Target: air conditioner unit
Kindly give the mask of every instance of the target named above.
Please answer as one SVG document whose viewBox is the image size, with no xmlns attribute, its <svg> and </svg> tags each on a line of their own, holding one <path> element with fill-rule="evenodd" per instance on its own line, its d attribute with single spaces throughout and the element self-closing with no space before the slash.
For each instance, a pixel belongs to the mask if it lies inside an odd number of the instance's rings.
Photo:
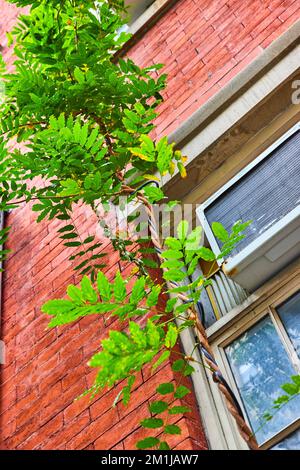
<svg viewBox="0 0 300 470">
<path fill-rule="evenodd" d="M 246 167 L 203 204 L 198 208 L 197 212 L 207 237 L 209 244 L 216 254 L 220 254 L 221 244 L 215 237 L 210 226 L 215 221 L 221 222 L 229 232 L 233 224 L 239 220 L 245 221 L 249 220 L 253 221 L 245 233 L 246 237 L 241 241 L 227 258 L 218 260 L 225 273 L 250 292 L 252 292 L 300 255 L 300 124 L 299 122 L 270 147 Z"/>
</svg>

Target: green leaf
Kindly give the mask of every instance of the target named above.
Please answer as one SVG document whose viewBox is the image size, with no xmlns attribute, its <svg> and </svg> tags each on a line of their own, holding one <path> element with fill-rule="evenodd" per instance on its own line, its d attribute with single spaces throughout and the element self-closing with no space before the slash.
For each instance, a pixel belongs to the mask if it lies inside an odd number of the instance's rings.
<svg viewBox="0 0 300 470">
<path fill-rule="evenodd" d="M 126 297 L 127 294 L 126 289 L 126 284 L 121 275 L 120 272 L 117 272 L 114 284 L 114 297 L 117 303 L 118 302 L 123 302 Z"/>
<path fill-rule="evenodd" d="M 59 229 L 58 232 L 61 233 L 65 232 L 69 232 L 73 230 L 74 230 L 75 227 L 72 225 L 68 225 L 66 226 L 65 226 Z"/>
<path fill-rule="evenodd" d="M 81 288 L 83 299 L 88 301 L 92 303 L 96 303 L 98 301 L 98 297 L 97 294 L 93 288 L 90 279 L 86 276 L 84 276 L 81 282 Z"/>
<path fill-rule="evenodd" d="M 173 269 L 180 269 L 184 267 L 184 263 L 183 262 L 178 260 L 170 259 L 171 260 L 164 261 L 161 265 L 162 268 Z"/>
<path fill-rule="evenodd" d="M 299 387 L 300 387 L 300 375 L 295 375 L 291 376 L 292 381 Z"/>
<path fill-rule="evenodd" d="M 137 323 L 133 322 L 130 322 L 129 325 L 129 330 L 131 334 L 132 339 L 136 345 L 140 347 L 141 348 L 145 348 L 147 345 L 147 337 L 144 332 Z"/>
<path fill-rule="evenodd" d="M 164 272 L 163 276 L 165 280 L 170 281 L 179 282 L 183 281 L 186 277 L 188 275 L 184 272 L 179 270 L 174 269 L 170 269 L 169 271 Z"/>
<path fill-rule="evenodd" d="M 170 249 L 175 250 L 179 250 L 179 252 L 182 248 L 182 244 L 178 239 L 171 237 L 167 237 L 165 241 L 165 243 Z"/>
<path fill-rule="evenodd" d="M 73 239 L 78 237 L 79 236 L 75 233 L 71 232 L 72 233 L 67 233 L 61 236 L 60 238 L 64 240 Z"/>
<path fill-rule="evenodd" d="M 149 428 L 153 429 L 155 428 L 159 428 L 163 426 L 163 420 L 158 418 L 149 418 L 142 420 L 141 423 L 140 422 L 141 426 L 145 428 Z"/>
<path fill-rule="evenodd" d="M 112 296 L 111 287 L 111 286 L 108 280 L 105 275 L 101 272 L 99 272 L 97 276 L 97 285 L 98 291 L 103 301 L 106 302 L 110 301 Z"/>
<path fill-rule="evenodd" d="M 185 366 L 186 362 L 182 359 L 179 359 L 175 361 L 174 362 L 172 365 L 172 370 L 176 372 L 179 372 L 183 370 Z"/>
<path fill-rule="evenodd" d="M 183 220 L 178 225 L 177 230 L 177 234 L 178 238 L 180 241 L 184 241 L 186 239 L 188 232 L 189 225 L 187 221 Z"/>
<path fill-rule="evenodd" d="M 90 242 L 94 241 L 95 237 L 94 236 L 90 236 L 86 238 L 83 242 L 85 244 L 92 243 Z"/>
<path fill-rule="evenodd" d="M 161 291 L 161 286 L 159 285 L 155 285 L 151 290 L 150 294 L 148 295 L 146 303 L 148 307 L 152 307 L 158 304 L 159 295 Z"/>
<path fill-rule="evenodd" d="M 168 330 L 165 339 L 165 345 L 167 348 L 171 348 L 175 346 L 178 336 L 178 331 L 177 327 L 173 324 L 171 324 L 168 326 Z"/>
<path fill-rule="evenodd" d="M 174 250 L 167 250 L 162 253 L 162 257 L 168 259 L 181 259 L 183 256 L 182 252 Z"/>
<path fill-rule="evenodd" d="M 177 435 L 181 434 L 181 430 L 179 426 L 172 424 L 165 426 L 164 431 L 166 434 Z"/>
<path fill-rule="evenodd" d="M 127 406 L 130 400 L 131 392 L 131 390 L 136 378 L 136 377 L 132 375 L 128 378 L 127 385 L 123 388 L 122 392 L 123 398 L 122 397 L 122 402 L 124 406 Z"/>
<path fill-rule="evenodd" d="M 168 407 L 168 403 L 160 400 L 156 401 L 155 401 L 150 404 L 149 407 L 150 412 L 154 414 L 158 414 L 164 412 Z"/>
<path fill-rule="evenodd" d="M 177 398 L 182 398 L 186 396 L 188 394 L 192 392 L 186 387 L 182 385 L 179 385 L 176 390 L 174 394 L 174 397 Z"/>
<path fill-rule="evenodd" d="M 169 313 L 173 311 L 175 306 L 177 302 L 177 298 L 170 298 L 172 299 L 168 299 L 165 310 L 167 312 L 165 313 Z"/>
<path fill-rule="evenodd" d="M 184 370 L 184 376 L 189 376 L 194 372 L 195 372 L 194 366 L 193 368 L 190 364 L 187 364 Z"/>
<path fill-rule="evenodd" d="M 168 383 L 163 383 L 158 386 L 156 390 L 156 392 L 162 395 L 167 395 L 165 394 L 173 393 L 174 391 L 174 384 L 170 382 L 166 382 Z"/>
<path fill-rule="evenodd" d="M 134 285 L 132 291 L 130 298 L 130 302 L 137 304 L 144 298 L 145 294 L 145 279 L 146 278 L 142 277 L 138 279 Z"/>
<path fill-rule="evenodd" d="M 193 251 L 198 249 L 201 240 L 202 232 L 202 227 L 198 226 L 187 236 L 187 238 L 185 244 L 185 249 L 190 251 L 193 250 Z"/>
<path fill-rule="evenodd" d="M 162 441 L 161 443 L 160 441 L 159 450 L 170 450 L 170 448 L 168 444 L 166 443 L 168 442 Z"/>
<path fill-rule="evenodd" d="M 79 84 L 83 84 L 85 81 L 85 76 L 83 72 L 77 67 L 74 70 L 74 76 L 75 78 Z"/>
<path fill-rule="evenodd" d="M 165 197 L 163 191 L 155 186 L 147 186 L 144 188 L 144 192 L 151 204 L 159 201 Z"/>
<path fill-rule="evenodd" d="M 281 386 L 281 388 L 287 393 L 292 396 L 297 394 L 298 392 L 299 394 L 299 388 L 296 384 L 288 383 Z"/>
<path fill-rule="evenodd" d="M 197 255 L 201 258 L 206 261 L 213 261 L 215 260 L 215 256 L 213 252 L 209 248 L 203 247 L 202 247 L 198 250 L 197 251 Z"/>
<path fill-rule="evenodd" d="M 51 300 L 45 303 L 42 307 L 42 312 L 43 312 L 49 315 L 56 315 L 59 313 L 63 313 L 73 309 L 74 307 L 73 303 L 69 300 L 61 299 L 54 299 L 56 300 Z"/>
<path fill-rule="evenodd" d="M 192 411 L 189 407 L 185 406 L 175 406 L 171 408 L 170 407 L 169 411 L 168 411 L 170 415 L 182 414 L 191 412 Z"/>
<path fill-rule="evenodd" d="M 152 448 L 156 446 L 160 443 L 159 439 L 154 437 L 148 437 L 144 439 L 139 441 L 138 441 L 136 445 L 137 449 L 143 450 L 145 449 Z"/>
<path fill-rule="evenodd" d="M 149 345 L 156 349 L 160 349 L 160 348 L 162 344 L 160 332 L 161 327 L 154 324 L 151 319 L 148 319 L 147 324 L 147 330 L 146 328 L 147 334 L 147 340 Z"/>
<path fill-rule="evenodd" d="M 217 222 L 213 222 L 212 225 L 212 230 L 214 234 L 220 241 L 224 243 L 229 239 L 229 235 L 227 231 L 221 223 Z"/>
<path fill-rule="evenodd" d="M 163 352 L 154 364 L 152 368 L 152 372 L 153 372 L 165 361 L 170 357 L 170 350 L 169 352 L 168 350 Z"/>
<path fill-rule="evenodd" d="M 76 305 L 80 305 L 84 304 L 84 301 L 83 296 L 81 290 L 77 287 L 73 285 L 69 285 L 67 289 L 67 293 L 70 298 Z"/>
</svg>

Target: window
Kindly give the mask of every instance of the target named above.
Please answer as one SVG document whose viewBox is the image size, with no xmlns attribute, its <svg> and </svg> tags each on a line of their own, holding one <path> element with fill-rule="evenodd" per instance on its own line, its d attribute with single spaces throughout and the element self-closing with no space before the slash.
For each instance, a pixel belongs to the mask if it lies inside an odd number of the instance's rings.
<svg viewBox="0 0 300 470">
<path fill-rule="evenodd" d="M 226 328 L 213 347 L 227 374 L 228 379 L 239 400 L 249 424 L 256 436 L 260 447 L 271 449 L 300 449 L 300 396 L 296 397 L 276 412 L 272 410 L 273 402 L 278 396 L 284 394 L 280 387 L 283 383 L 291 382 L 291 376 L 300 374 L 300 306 L 299 273 L 292 282 L 293 286 L 290 292 L 288 285 L 283 285 L 274 295 L 274 302 L 270 299 L 249 312 L 244 318 L 236 321 L 233 326 Z M 263 416 L 265 412 L 273 413 L 273 419 L 266 423 Z"/>
<path fill-rule="evenodd" d="M 155 1 L 156 0 L 126 0 L 125 4 L 129 7 L 128 11 L 130 16 L 130 24 L 131 24 L 139 18 Z"/>
<path fill-rule="evenodd" d="M 300 125 L 297 125 L 241 172 L 203 205 L 200 213 L 200 217 L 204 223 L 209 240 L 213 240 L 213 244 L 217 244 L 216 249 L 220 248 L 219 242 L 213 238 L 210 226 L 215 221 L 221 222 L 226 229 L 230 230 L 233 224 L 239 220 L 245 221 L 249 220 L 253 221 L 246 233 L 246 238 L 240 242 L 230 256 L 240 253 L 244 248 L 263 234 L 300 205 L 300 192 L 299 188 L 300 172 L 299 158 L 300 150 Z"/>
<path fill-rule="evenodd" d="M 249 165 L 241 171 L 203 204 L 197 210 L 198 215 L 206 234 L 209 243 L 216 253 L 220 253 L 221 243 L 214 236 L 211 226 L 214 221 L 221 222 L 229 232 L 236 221 L 241 221 L 245 222 L 251 220 L 252 222 L 245 232 L 246 237 L 238 243 L 228 256 L 224 259 L 219 258 L 218 264 L 223 265 L 224 271 L 228 275 L 248 292 L 253 292 L 295 259 L 300 256 L 300 188 L 299 184 L 300 176 L 300 123 L 298 123 Z"/>
</svg>

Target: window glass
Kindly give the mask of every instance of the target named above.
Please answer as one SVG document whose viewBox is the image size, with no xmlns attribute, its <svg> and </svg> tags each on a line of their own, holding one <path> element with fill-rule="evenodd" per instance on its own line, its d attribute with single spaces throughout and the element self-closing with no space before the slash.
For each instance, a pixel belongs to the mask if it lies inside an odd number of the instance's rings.
<svg viewBox="0 0 300 470">
<path fill-rule="evenodd" d="M 270 450 L 295 450 L 300 449 L 300 429 L 299 429 L 286 438 L 276 445 L 271 448 Z"/>
<path fill-rule="evenodd" d="M 276 309 L 291 341 L 300 359 L 300 291 L 297 293 L 286 302 Z"/>
<path fill-rule="evenodd" d="M 299 157 L 300 145 L 300 131 L 298 131 L 279 146 L 267 157 L 225 192 L 205 210 L 205 215 L 210 225 L 215 221 L 221 222 L 227 230 L 231 229 L 232 225 L 239 220 L 245 221 L 252 220 L 252 223 L 246 232 L 246 238 L 238 244 L 231 254 L 236 254 L 280 220 L 300 204 L 300 161 Z"/>
<path fill-rule="evenodd" d="M 272 412 L 273 401 L 283 393 L 280 386 L 290 381 L 290 377 L 296 373 L 270 317 L 267 316 L 228 346 L 225 351 L 243 403 L 253 430 L 260 444 L 273 436 L 300 416 L 300 395 L 276 413 Z M 274 415 L 273 419 L 265 424 L 263 416 L 267 411 Z"/>
</svg>

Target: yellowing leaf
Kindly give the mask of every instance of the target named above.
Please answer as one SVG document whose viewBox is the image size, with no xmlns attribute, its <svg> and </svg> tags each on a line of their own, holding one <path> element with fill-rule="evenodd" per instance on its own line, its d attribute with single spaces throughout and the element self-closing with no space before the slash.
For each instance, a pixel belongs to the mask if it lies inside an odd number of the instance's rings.
<svg viewBox="0 0 300 470">
<path fill-rule="evenodd" d="M 187 174 L 186 169 L 182 163 L 180 161 L 178 164 L 178 169 L 182 178 L 186 178 Z"/>
<path fill-rule="evenodd" d="M 135 156 L 136 156 L 145 161 L 153 161 L 153 159 L 149 156 L 142 153 L 141 149 L 135 148 L 129 148 L 130 152 Z"/>
<path fill-rule="evenodd" d="M 144 179 L 152 181 L 155 181 L 160 182 L 160 178 L 157 178 L 159 177 L 153 175 L 145 174 L 144 177 Z"/>
<path fill-rule="evenodd" d="M 173 175 L 175 170 L 175 164 L 172 160 L 170 163 L 169 171 L 171 175 Z"/>
</svg>

